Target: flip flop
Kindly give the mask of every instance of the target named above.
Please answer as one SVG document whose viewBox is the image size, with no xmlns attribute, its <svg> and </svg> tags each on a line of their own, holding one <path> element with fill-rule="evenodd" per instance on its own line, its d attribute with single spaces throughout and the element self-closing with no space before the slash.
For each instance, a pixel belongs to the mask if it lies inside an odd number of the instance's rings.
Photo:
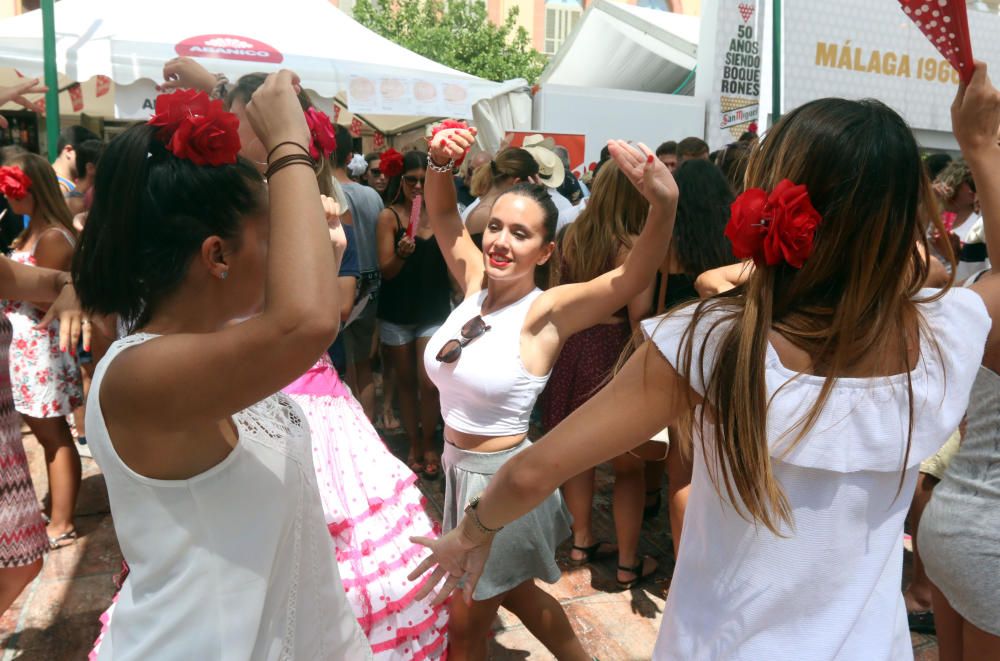
<svg viewBox="0 0 1000 661">
<path fill-rule="evenodd" d="M 412 456 L 407 458 L 407 465 L 410 470 L 418 476 L 422 474 L 425 468 L 424 462 L 419 460 Z"/>
<path fill-rule="evenodd" d="M 76 529 L 73 529 L 54 538 L 50 537 L 48 538 L 50 550 L 56 550 L 76 543 L 78 536 Z"/>
<path fill-rule="evenodd" d="M 570 565 L 577 567 L 586 565 L 598 560 L 614 556 L 618 551 L 617 546 L 607 541 L 601 540 L 590 546 L 584 547 L 573 545 L 572 550 L 583 552 L 584 557 L 579 559 L 570 557 Z M 601 552 L 601 546 L 610 547 Z"/>
<path fill-rule="evenodd" d="M 441 468 L 440 459 L 435 456 L 429 459 L 425 453 L 423 475 L 427 480 L 435 480 L 441 476 Z"/>
<path fill-rule="evenodd" d="M 616 581 L 623 590 L 630 590 L 646 579 L 655 574 L 658 568 L 658 563 L 650 556 L 643 556 L 635 566 L 631 567 L 620 565 L 617 567 L 619 571 L 630 573 L 637 577 L 629 581 L 623 581 L 616 579 Z M 652 560 L 653 564 L 652 568 L 648 571 L 644 572 L 647 559 Z"/>
</svg>

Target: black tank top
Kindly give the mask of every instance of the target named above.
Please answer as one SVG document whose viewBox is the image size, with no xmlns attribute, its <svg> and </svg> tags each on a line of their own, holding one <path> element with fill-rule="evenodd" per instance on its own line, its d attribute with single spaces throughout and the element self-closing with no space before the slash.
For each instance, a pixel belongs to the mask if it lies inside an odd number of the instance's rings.
<svg viewBox="0 0 1000 661">
<path fill-rule="evenodd" d="M 415 250 L 404 262 L 402 269 L 393 279 L 382 281 L 378 299 L 378 318 L 396 324 L 408 324 L 425 325 L 443 322 L 450 312 L 450 282 L 446 263 L 435 238 L 415 238 Z M 396 218 L 397 231 L 395 237 L 397 244 L 406 233 L 397 212 L 389 207 Z"/>
</svg>

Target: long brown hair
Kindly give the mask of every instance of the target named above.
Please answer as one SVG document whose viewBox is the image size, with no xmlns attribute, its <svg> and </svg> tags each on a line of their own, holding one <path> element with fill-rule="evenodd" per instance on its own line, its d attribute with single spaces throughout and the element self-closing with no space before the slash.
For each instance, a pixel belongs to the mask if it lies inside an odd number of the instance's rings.
<svg viewBox="0 0 1000 661">
<path fill-rule="evenodd" d="M 565 278 L 569 282 L 586 282 L 612 269 L 620 248 L 631 248 L 632 238 L 640 233 L 648 213 L 649 204 L 623 173 L 615 162 L 611 161 L 601 168 L 593 183 L 593 190 L 586 207 L 565 232 L 561 245 L 562 261 Z"/>
<path fill-rule="evenodd" d="M 877 101 L 822 99 L 806 104 L 786 115 L 752 151 L 745 185 L 771 190 L 784 178 L 805 186 L 822 219 L 815 236 L 814 250 L 800 271 L 786 265 L 758 266 L 745 284 L 724 295 L 697 304 L 681 345 L 682 374 L 707 373 L 705 397 L 715 408 L 703 407 L 700 422 L 703 430 L 710 415 L 711 432 L 702 434 L 703 443 L 710 443 L 719 463 L 709 470 L 718 493 L 725 494 L 741 516 L 761 523 L 777 535 L 781 523 L 792 525 L 790 504 L 772 471 L 767 429 L 768 396 L 764 373 L 769 331 L 773 330 L 812 357 L 809 372 L 826 377 L 816 402 L 781 440 L 783 451 L 787 454 L 814 426 L 838 378 L 853 366 L 874 359 L 876 373 L 887 374 L 906 369 L 911 421 L 905 454 L 908 459 L 912 434 L 913 392 L 909 377 L 912 351 L 926 331 L 915 300 L 929 270 L 919 246 L 926 251 L 929 223 L 944 232 L 912 132 L 897 113 Z M 704 365 L 705 344 L 694 354 L 694 328 L 703 320 L 718 353 L 714 366 Z"/>
<path fill-rule="evenodd" d="M 73 225 L 73 216 L 64 199 L 54 171 L 48 162 L 41 156 L 31 153 L 24 153 L 15 157 L 10 164 L 21 168 L 32 182 L 30 190 L 35 204 L 32 216 L 63 227 L 70 232 L 72 236 L 77 237 L 78 233 Z M 18 250 L 22 248 L 31 228 L 26 228 L 10 243 L 13 249 Z"/>
</svg>

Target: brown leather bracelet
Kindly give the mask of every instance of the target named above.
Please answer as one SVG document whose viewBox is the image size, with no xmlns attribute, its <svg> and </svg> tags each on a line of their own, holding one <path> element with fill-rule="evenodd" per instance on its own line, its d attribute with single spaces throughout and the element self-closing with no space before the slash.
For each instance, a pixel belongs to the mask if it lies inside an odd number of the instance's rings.
<svg viewBox="0 0 1000 661">
<path fill-rule="evenodd" d="M 269 180 L 280 170 L 290 165 L 299 164 L 308 165 L 311 169 L 315 171 L 315 162 L 309 157 L 302 154 L 290 154 L 278 159 L 273 163 L 269 165 L 264 175 L 265 179 Z"/>
<path fill-rule="evenodd" d="M 292 141 L 284 141 L 279 143 L 268 152 L 266 160 L 267 163 L 270 163 L 272 156 L 276 150 L 283 146 L 288 145 L 292 145 L 302 150 L 304 154 L 308 156 L 310 152 L 307 148 L 300 144 L 296 142 Z"/>
</svg>

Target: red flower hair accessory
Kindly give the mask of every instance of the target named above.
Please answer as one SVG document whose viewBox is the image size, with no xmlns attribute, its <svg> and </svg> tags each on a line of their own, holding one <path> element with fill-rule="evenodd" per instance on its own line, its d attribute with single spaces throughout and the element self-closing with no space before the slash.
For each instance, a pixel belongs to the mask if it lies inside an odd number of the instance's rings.
<svg viewBox="0 0 1000 661">
<path fill-rule="evenodd" d="M 380 169 L 383 175 L 389 178 L 399 176 L 403 173 L 403 155 L 395 149 L 390 148 L 380 155 Z"/>
<path fill-rule="evenodd" d="M 432 144 L 435 136 L 442 131 L 452 129 L 458 129 L 469 130 L 469 126 L 465 122 L 451 119 L 447 119 L 432 127 L 430 140 Z M 465 155 L 455 161 L 455 166 L 460 166 L 464 160 L 465 156 Z"/>
<path fill-rule="evenodd" d="M 191 161 L 200 166 L 215 166 L 235 163 L 240 147 L 240 141 L 238 133 L 239 121 L 235 115 L 225 111 L 221 100 L 212 100 L 205 92 L 190 90 L 179 90 L 170 94 L 163 94 L 157 97 L 155 113 L 147 124 L 160 128 L 156 136 L 175 157 Z"/>
<path fill-rule="evenodd" d="M 734 256 L 741 259 L 751 258 L 758 265 L 774 266 L 784 262 L 795 268 L 802 268 L 804 261 L 812 254 L 815 232 L 822 218 L 814 208 L 804 185 L 796 185 L 785 178 L 770 194 L 759 188 L 749 189 L 735 199 L 731 207 L 731 215 L 725 234 L 732 244 Z"/>
<path fill-rule="evenodd" d="M 0 192 L 6 197 L 12 200 L 20 200 L 25 198 L 30 190 L 32 183 L 31 179 L 20 167 L 14 166 L 5 166 L 0 168 Z"/>
<path fill-rule="evenodd" d="M 318 160 L 322 156 L 327 159 L 336 149 L 337 145 L 335 131 L 328 115 L 314 107 L 310 107 L 305 112 L 305 118 L 311 134 L 311 142 L 309 146 L 310 155 L 314 160 Z"/>
</svg>

